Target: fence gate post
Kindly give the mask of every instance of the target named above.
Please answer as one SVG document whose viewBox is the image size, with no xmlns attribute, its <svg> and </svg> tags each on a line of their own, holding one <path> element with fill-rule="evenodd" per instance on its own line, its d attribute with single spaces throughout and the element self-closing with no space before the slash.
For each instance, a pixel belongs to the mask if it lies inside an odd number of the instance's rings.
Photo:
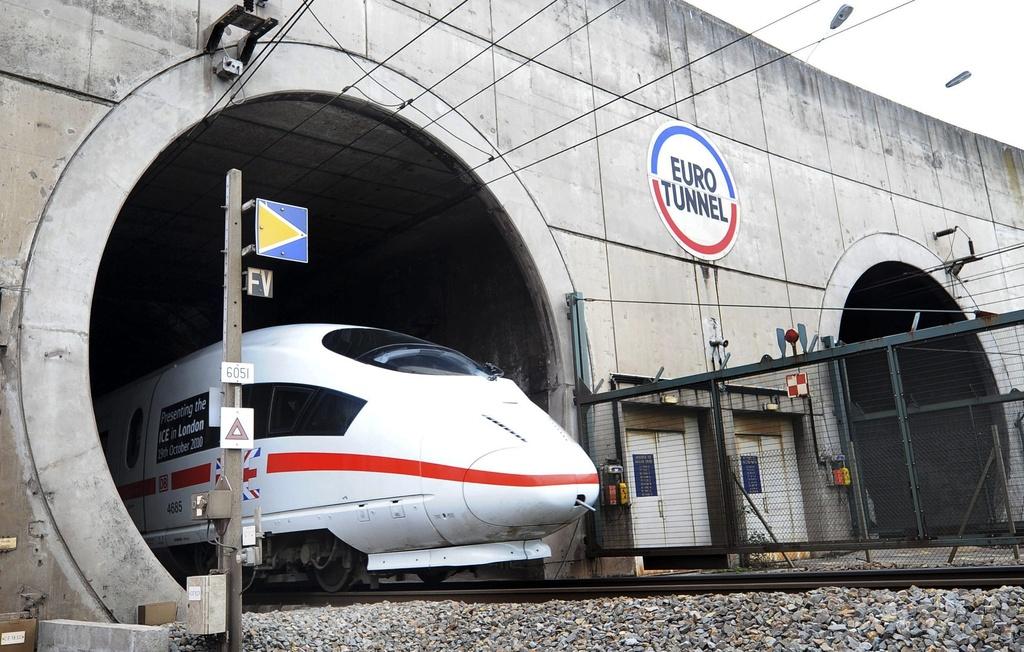
<svg viewBox="0 0 1024 652">
<path fill-rule="evenodd" d="M 725 510 L 728 548 L 734 548 L 738 541 L 738 532 L 736 508 L 737 504 L 732 489 L 732 472 L 727 451 L 721 401 L 717 380 L 713 378 L 710 382 L 710 391 L 712 418 L 719 464 L 719 479 L 722 490 L 722 499 Z"/>
<path fill-rule="evenodd" d="M 1007 517 L 1008 527 L 1011 537 L 1015 538 L 1017 533 L 1011 506 L 1011 496 L 1009 490 L 1007 477 L 1002 454 L 1002 449 L 998 425 L 993 424 L 991 428 L 994 448 L 993 453 L 1003 490 L 1003 495 L 1005 502 L 1005 512 Z M 1020 560 L 1019 546 L 1015 543 L 1012 546 L 1014 559 L 1018 561 Z"/>
<path fill-rule="evenodd" d="M 860 540 L 868 541 L 869 535 L 865 510 L 863 488 L 856 448 L 856 444 L 853 439 L 853 428 L 850 421 L 849 404 L 847 400 L 848 391 L 848 384 L 845 359 L 830 362 L 831 367 L 833 400 L 836 407 L 834 412 L 841 429 L 841 444 L 849 462 L 849 467 L 851 475 L 851 487 L 854 498 L 854 508 Z M 871 549 L 865 549 L 866 561 L 871 562 Z"/>
<path fill-rule="evenodd" d="M 923 511 L 920 500 L 919 487 L 910 430 L 910 426 L 904 394 L 900 369 L 895 348 L 887 345 L 886 351 L 891 382 L 898 422 L 902 439 L 913 508 L 915 516 L 918 538 L 925 539 L 925 528 Z"/>
</svg>

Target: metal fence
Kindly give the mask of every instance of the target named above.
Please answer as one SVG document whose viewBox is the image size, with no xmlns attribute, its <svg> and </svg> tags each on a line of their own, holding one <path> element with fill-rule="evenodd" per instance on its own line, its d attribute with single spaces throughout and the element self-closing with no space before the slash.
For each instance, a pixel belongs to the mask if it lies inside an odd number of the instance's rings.
<svg viewBox="0 0 1024 652">
<path fill-rule="evenodd" d="M 614 391 L 590 395 L 581 384 L 577 393 L 582 440 L 601 471 L 602 495 L 589 537 L 593 554 L 691 555 L 966 546 L 1010 546 L 1014 556 L 1024 527 L 1024 317 L 1024 312 L 963 322 L 682 379 L 655 382 L 618 378 Z"/>
</svg>

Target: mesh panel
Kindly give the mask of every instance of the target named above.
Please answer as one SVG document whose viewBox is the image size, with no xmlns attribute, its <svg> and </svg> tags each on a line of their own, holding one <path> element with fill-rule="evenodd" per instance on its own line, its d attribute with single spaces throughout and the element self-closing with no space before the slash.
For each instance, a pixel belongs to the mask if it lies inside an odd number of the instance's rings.
<svg viewBox="0 0 1024 652">
<path fill-rule="evenodd" d="M 1011 528 L 1024 518 L 1024 348 L 1021 326 L 1014 324 L 967 334 L 911 338 L 899 343 L 838 348 L 816 363 L 743 373 L 730 370 L 672 382 L 671 390 L 644 391 L 642 386 L 595 397 L 580 409 L 582 431 L 590 453 L 601 470 L 602 501 L 592 523 L 592 547 L 600 554 L 638 554 L 666 550 L 743 552 L 904 548 L 911 546 L 1012 544 Z"/>
</svg>

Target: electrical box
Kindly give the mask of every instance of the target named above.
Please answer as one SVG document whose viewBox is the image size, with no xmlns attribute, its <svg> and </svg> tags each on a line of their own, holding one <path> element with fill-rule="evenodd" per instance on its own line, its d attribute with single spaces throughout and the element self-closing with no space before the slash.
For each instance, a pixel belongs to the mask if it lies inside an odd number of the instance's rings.
<svg viewBox="0 0 1024 652">
<path fill-rule="evenodd" d="M 244 65 L 242 61 L 224 55 L 219 61 L 214 61 L 213 68 L 215 74 L 222 79 L 231 80 L 241 75 L 244 69 Z"/>
<path fill-rule="evenodd" d="M 186 620 L 188 631 L 193 634 L 205 635 L 222 633 L 226 631 L 226 614 L 227 576 L 222 574 L 193 576 L 187 577 L 187 590 L 188 596 Z"/>
<path fill-rule="evenodd" d="M 192 520 L 204 520 L 227 519 L 231 517 L 231 491 L 222 489 L 193 494 L 191 498 L 191 512 Z"/>
<path fill-rule="evenodd" d="M 845 487 L 851 485 L 851 474 L 846 464 L 844 455 L 839 454 L 834 457 L 831 463 L 832 483 L 835 486 L 840 486 Z"/>
<path fill-rule="evenodd" d="M 623 477 L 624 471 L 622 465 L 616 464 L 607 464 L 601 468 L 602 504 L 606 506 L 628 506 L 630 501 L 628 486 Z"/>
</svg>

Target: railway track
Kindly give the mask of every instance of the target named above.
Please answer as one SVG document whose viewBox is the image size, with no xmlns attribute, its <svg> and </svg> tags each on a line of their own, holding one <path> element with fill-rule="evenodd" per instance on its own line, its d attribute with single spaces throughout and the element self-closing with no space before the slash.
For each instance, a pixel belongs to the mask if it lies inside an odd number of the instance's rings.
<svg viewBox="0 0 1024 652">
<path fill-rule="evenodd" d="M 257 612 L 313 606 L 336 606 L 387 601 L 394 602 L 419 600 L 432 601 L 452 600 L 477 603 L 543 602 L 550 600 L 577 600 L 620 596 L 643 597 L 662 595 L 779 591 L 796 592 L 827 586 L 876 589 L 902 589 L 914 586 L 925 588 L 986 588 L 1021 584 L 1024 580 L 1024 568 L 1017 566 L 984 566 L 947 568 L 738 573 L 706 573 L 638 578 L 623 578 L 591 580 L 452 582 L 430 587 L 417 583 L 382 584 L 379 589 L 350 591 L 340 593 L 260 591 L 244 594 L 244 609 Z"/>
</svg>

